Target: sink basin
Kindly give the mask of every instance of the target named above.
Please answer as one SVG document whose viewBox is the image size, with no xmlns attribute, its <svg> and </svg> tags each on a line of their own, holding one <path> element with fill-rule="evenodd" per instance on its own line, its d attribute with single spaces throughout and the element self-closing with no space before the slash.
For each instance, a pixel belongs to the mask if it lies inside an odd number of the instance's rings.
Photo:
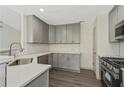
<svg viewBox="0 0 124 93">
<path fill-rule="evenodd" d="M 21 59 L 18 59 L 10 63 L 8 66 L 14 66 L 19 65 L 23 65 L 32 63 L 33 59 L 34 58 L 25 58 Z"/>
</svg>

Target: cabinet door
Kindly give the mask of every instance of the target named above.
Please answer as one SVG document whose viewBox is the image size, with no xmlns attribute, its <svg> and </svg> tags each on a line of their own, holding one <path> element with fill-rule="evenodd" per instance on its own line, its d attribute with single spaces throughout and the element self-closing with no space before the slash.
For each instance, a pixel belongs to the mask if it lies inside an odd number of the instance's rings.
<svg viewBox="0 0 124 93">
<path fill-rule="evenodd" d="M 45 56 L 38 57 L 38 63 L 41 64 L 48 64 L 48 55 L 43 55 Z"/>
<path fill-rule="evenodd" d="M 68 65 L 66 64 L 68 64 L 67 59 L 67 55 L 63 53 L 59 54 L 58 56 L 59 62 L 58 60 L 59 64 L 59 68 L 63 68 L 68 69 Z"/>
<path fill-rule="evenodd" d="M 49 54 L 48 57 L 48 65 L 49 63 L 52 67 L 53 63 L 53 54 Z"/>
<path fill-rule="evenodd" d="M 56 43 L 66 43 L 66 25 L 58 25 L 60 26 L 56 26 Z"/>
<path fill-rule="evenodd" d="M 122 22 L 120 21 L 124 20 L 124 5 L 119 5 L 118 7 L 117 5 L 118 11 L 118 22 Z"/>
<path fill-rule="evenodd" d="M 79 71 L 80 69 L 80 55 L 76 54 L 69 54 L 67 58 L 68 65 L 68 69 Z"/>
<path fill-rule="evenodd" d="M 42 22 L 43 28 L 42 32 L 43 31 L 42 37 L 43 41 L 42 43 L 48 43 L 48 37 L 49 33 L 48 32 L 49 26 L 44 22 Z"/>
<path fill-rule="evenodd" d="M 48 24 L 47 24 L 35 16 L 31 15 L 30 14 L 27 18 L 27 38 L 28 42 L 33 43 L 48 43 Z"/>
<path fill-rule="evenodd" d="M 54 53 L 53 56 L 53 67 L 58 67 L 58 54 Z"/>
<path fill-rule="evenodd" d="M 72 42 L 73 40 L 73 25 L 72 24 L 68 24 L 67 27 L 67 43 L 74 43 Z"/>
<path fill-rule="evenodd" d="M 78 23 L 74 23 L 76 24 L 68 24 L 67 27 L 67 43 L 80 43 L 80 24 Z"/>
<path fill-rule="evenodd" d="M 33 25 L 32 24 L 33 28 L 33 42 L 37 43 L 41 43 L 42 41 L 42 36 L 41 38 L 42 32 L 43 27 L 39 19 L 33 16 L 33 21 L 32 19 Z"/>
<path fill-rule="evenodd" d="M 56 36 L 56 33 L 55 26 L 50 25 L 49 28 L 49 43 L 55 43 L 56 41 L 55 42 L 56 38 L 55 40 Z"/>
<path fill-rule="evenodd" d="M 27 34 L 26 32 L 27 36 L 27 42 L 33 42 L 33 23 L 32 25 L 33 16 L 26 16 L 27 28 Z"/>
<path fill-rule="evenodd" d="M 72 36 L 73 34 L 72 38 L 72 42 L 75 43 L 80 43 L 80 23 L 77 23 L 73 24 L 73 33 Z"/>
<path fill-rule="evenodd" d="M 115 40 L 115 26 L 117 23 L 117 6 L 116 6 L 110 11 L 109 16 L 109 41 L 112 42 L 117 42 L 117 40 Z"/>
</svg>

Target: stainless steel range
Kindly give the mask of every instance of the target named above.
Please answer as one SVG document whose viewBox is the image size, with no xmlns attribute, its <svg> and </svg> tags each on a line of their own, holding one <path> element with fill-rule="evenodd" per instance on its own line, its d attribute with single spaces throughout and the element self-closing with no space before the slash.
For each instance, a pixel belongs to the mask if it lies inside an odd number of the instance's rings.
<svg viewBox="0 0 124 93">
<path fill-rule="evenodd" d="M 124 58 L 120 58 L 108 57 L 100 57 L 100 61 L 101 73 L 101 79 L 103 86 L 114 87 L 118 87 L 122 86 L 122 73 L 121 68 L 124 68 Z"/>
</svg>

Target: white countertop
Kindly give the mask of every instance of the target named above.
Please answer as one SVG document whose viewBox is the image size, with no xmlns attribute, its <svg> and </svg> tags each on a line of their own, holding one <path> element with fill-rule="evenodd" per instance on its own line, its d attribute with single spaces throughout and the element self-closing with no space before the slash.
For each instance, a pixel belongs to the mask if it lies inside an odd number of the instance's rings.
<svg viewBox="0 0 124 93">
<path fill-rule="evenodd" d="M 50 65 L 46 64 L 48 65 L 42 64 L 37 64 L 37 57 L 45 55 L 51 54 L 51 52 L 46 52 L 44 53 L 39 53 L 31 54 L 27 54 L 20 56 L 17 57 L 12 60 L 13 61 L 17 59 L 29 58 L 33 58 L 33 62 L 30 64 L 21 65 L 15 66 L 8 66 L 7 71 L 7 87 L 15 87 L 24 86 L 26 85 L 34 79 L 46 71 L 50 69 L 49 68 L 52 66 Z"/>
<path fill-rule="evenodd" d="M 75 52 L 77 53 L 71 52 L 46 52 L 42 53 L 38 53 L 26 54 L 19 56 L 15 58 L 12 56 L 0 56 L 0 63 L 2 63 L 12 61 L 17 59 L 26 58 L 35 58 L 36 59 L 37 57 L 50 54 L 53 53 L 63 53 L 76 54 L 82 54 L 79 52 Z M 37 60 L 34 60 L 34 62 L 35 61 Z"/>
<path fill-rule="evenodd" d="M 31 64 L 20 65 L 16 66 L 8 66 L 7 71 L 7 87 L 15 87 L 24 86 L 26 85 L 34 79 L 46 71 L 49 70 L 50 66 L 51 68 L 51 65 L 39 64 L 37 64 L 37 57 L 45 55 L 51 54 L 51 52 L 46 52 L 44 53 L 40 53 L 26 54 L 19 56 L 15 58 L 10 56 L 0 56 L 0 61 L 3 62 L 3 60 L 10 61 L 12 62 L 13 61 L 17 59 L 26 58 L 33 58 L 33 60 Z M 72 53 L 71 51 L 71 54 L 81 54 L 79 53 Z M 53 51 L 52 53 L 54 53 Z"/>
<path fill-rule="evenodd" d="M 7 73 L 7 87 L 22 87 L 26 85 L 34 79 L 46 71 L 49 70 L 50 66 L 51 68 L 51 65 L 39 64 L 28 64 L 24 65 L 12 66 L 8 66 Z"/>
<path fill-rule="evenodd" d="M 0 56 L 0 63 L 5 63 L 10 61 L 15 57 L 11 56 Z"/>
<path fill-rule="evenodd" d="M 54 53 L 62 53 L 73 54 L 81 54 L 81 52 L 51 52 Z"/>
<path fill-rule="evenodd" d="M 17 59 L 20 58 L 30 58 L 37 57 L 45 55 L 51 54 L 51 52 L 45 52 L 43 53 L 35 53 L 29 54 L 25 54 L 21 56 L 16 57 Z"/>
<path fill-rule="evenodd" d="M 51 54 L 51 52 L 45 52 L 43 53 L 38 53 L 30 54 L 26 54 L 18 56 L 11 60 L 10 65 L 11 63 L 12 62 L 17 59 L 29 58 L 33 58 L 33 62 L 31 62 L 37 64 L 37 57 L 45 55 Z"/>
</svg>

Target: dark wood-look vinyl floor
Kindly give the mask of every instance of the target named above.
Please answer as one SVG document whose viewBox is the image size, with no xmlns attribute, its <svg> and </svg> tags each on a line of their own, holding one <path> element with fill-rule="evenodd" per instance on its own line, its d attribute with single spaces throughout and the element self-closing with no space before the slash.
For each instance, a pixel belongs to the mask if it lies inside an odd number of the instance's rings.
<svg viewBox="0 0 124 93">
<path fill-rule="evenodd" d="M 102 86 L 100 81 L 96 80 L 95 75 L 95 73 L 93 71 L 89 70 L 82 69 L 80 73 L 73 72 L 60 70 L 54 70 L 56 69 L 50 71 L 50 79 L 49 81 L 50 87 L 100 87 Z"/>
</svg>

